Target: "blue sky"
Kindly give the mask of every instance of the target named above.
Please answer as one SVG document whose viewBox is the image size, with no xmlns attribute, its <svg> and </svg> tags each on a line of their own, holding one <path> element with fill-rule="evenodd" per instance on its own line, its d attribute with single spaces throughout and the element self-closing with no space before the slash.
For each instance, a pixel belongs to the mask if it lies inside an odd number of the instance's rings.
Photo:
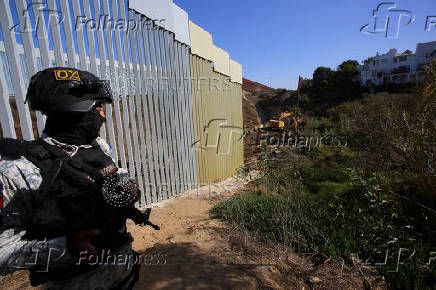
<svg viewBox="0 0 436 290">
<path fill-rule="evenodd" d="M 373 21 L 372 12 L 381 1 L 360 1 L 344 0 L 322 1 L 307 0 L 303 1 L 287 0 L 264 1 L 254 0 L 209 0 L 205 1 L 193 0 L 173 0 L 177 4 L 188 12 L 191 20 L 210 32 L 213 36 L 215 44 L 230 53 L 231 57 L 242 64 L 244 77 L 278 88 L 296 89 L 299 74 L 310 79 L 315 68 L 321 66 L 336 68 L 343 60 L 352 59 L 361 61 L 377 52 L 386 52 L 391 48 L 396 48 L 401 52 L 407 49 L 415 51 L 417 42 L 436 41 L 436 27 L 429 32 L 425 31 L 427 16 L 436 16 L 436 0 L 406 0 L 396 1 L 397 9 L 410 10 L 415 17 L 414 22 L 406 26 L 407 18 L 403 19 L 398 39 L 385 38 L 383 34 L 368 35 L 360 32 L 362 26 Z"/>
</svg>

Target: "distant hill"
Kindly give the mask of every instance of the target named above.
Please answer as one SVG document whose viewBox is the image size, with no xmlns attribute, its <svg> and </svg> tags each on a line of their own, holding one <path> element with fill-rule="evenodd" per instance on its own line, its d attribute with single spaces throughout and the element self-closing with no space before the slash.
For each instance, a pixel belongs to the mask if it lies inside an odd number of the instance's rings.
<svg viewBox="0 0 436 290">
<path fill-rule="evenodd" d="M 243 90 L 245 90 L 251 92 L 270 91 L 274 91 L 276 90 L 272 88 L 257 82 L 254 82 L 250 80 L 243 78 Z"/>
</svg>

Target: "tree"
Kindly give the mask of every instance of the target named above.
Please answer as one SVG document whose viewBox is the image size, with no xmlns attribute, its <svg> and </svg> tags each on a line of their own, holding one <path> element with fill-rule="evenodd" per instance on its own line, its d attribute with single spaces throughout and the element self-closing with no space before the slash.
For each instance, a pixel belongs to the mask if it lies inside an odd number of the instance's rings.
<svg viewBox="0 0 436 290">
<path fill-rule="evenodd" d="M 338 66 L 337 71 L 335 74 L 334 83 L 336 88 L 343 89 L 350 89 L 355 87 L 354 83 L 358 81 L 358 76 L 359 74 L 358 69 L 359 63 L 355 60 L 347 60 Z"/>
<path fill-rule="evenodd" d="M 346 60 L 348 61 L 344 61 L 341 65 L 338 66 L 338 71 L 342 72 L 346 76 L 353 78 L 357 75 L 358 75 L 358 68 L 359 64 L 358 61 L 354 60 Z"/>
<path fill-rule="evenodd" d="M 334 72 L 329 68 L 325 67 L 319 67 L 314 71 L 313 76 L 313 85 L 316 86 L 320 85 L 321 83 L 321 81 L 324 85 L 326 83 L 322 81 L 327 81 L 328 84 L 331 80 L 332 80 Z"/>
<path fill-rule="evenodd" d="M 319 67 L 314 71 L 311 88 L 307 90 L 308 94 L 316 98 L 327 98 L 350 97 L 357 96 L 360 92 L 361 89 L 358 76 L 359 76 L 358 68 L 360 64 L 355 60 L 346 60 L 338 66 L 336 71 L 326 67 Z"/>
</svg>

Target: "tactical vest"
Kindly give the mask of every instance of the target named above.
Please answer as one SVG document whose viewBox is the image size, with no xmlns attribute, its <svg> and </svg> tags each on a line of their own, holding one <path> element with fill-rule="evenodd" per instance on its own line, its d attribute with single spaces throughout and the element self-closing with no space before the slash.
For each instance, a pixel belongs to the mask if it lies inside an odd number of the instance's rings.
<svg viewBox="0 0 436 290">
<path fill-rule="evenodd" d="M 0 143 L 0 154 L 13 157 L 23 156 L 39 168 L 42 176 L 42 182 L 39 188 L 25 196 L 31 197 L 30 204 L 26 210 L 25 222 L 20 226 L 11 218 L 3 217 L 3 227 L 15 228 L 24 226 L 27 234 L 27 238 L 36 239 L 52 238 L 72 234 L 78 231 L 99 229 L 103 232 L 113 232 L 117 231 L 125 226 L 126 217 L 121 211 L 107 204 L 102 197 L 102 184 L 107 177 L 117 171 L 117 167 L 111 158 L 104 153 L 98 146 L 88 149 L 80 148 L 72 158 L 57 146 L 49 144 L 43 140 L 31 141 L 26 141 L 11 139 L 2 139 Z M 21 200 L 12 199 L 8 207 L 20 206 Z"/>
<path fill-rule="evenodd" d="M 133 240 L 126 230 L 125 225 L 126 219 L 130 217 L 137 225 L 148 225 L 159 231 L 160 228 L 149 221 L 150 209 L 143 212 L 135 208 L 134 204 L 139 198 L 138 194 L 139 190 L 129 177 L 123 178 L 121 174 L 117 174 L 117 167 L 111 158 L 104 153 L 98 146 L 88 149 L 82 148 L 72 157 L 68 155 L 57 146 L 49 144 L 43 140 L 31 141 L 24 141 L 12 139 L 1 139 L 0 144 L 0 155 L 19 158 L 23 156 L 39 168 L 42 176 L 42 183 L 36 191 L 29 190 L 28 194 L 16 194 L 2 212 L 1 231 L 10 228 L 26 231 L 26 238 L 42 240 L 62 236 L 67 236 L 85 230 L 100 230 L 101 234 L 91 241 L 96 248 L 116 250 L 122 245 Z M 35 269 L 30 269 L 30 281 L 32 286 L 37 286 L 48 281 L 61 281 L 82 274 L 99 266 L 81 265 L 51 270 L 45 274 Z M 7 215 L 8 209 L 18 208 L 23 216 L 17 219 L 15 215 Z"/>
</svg>

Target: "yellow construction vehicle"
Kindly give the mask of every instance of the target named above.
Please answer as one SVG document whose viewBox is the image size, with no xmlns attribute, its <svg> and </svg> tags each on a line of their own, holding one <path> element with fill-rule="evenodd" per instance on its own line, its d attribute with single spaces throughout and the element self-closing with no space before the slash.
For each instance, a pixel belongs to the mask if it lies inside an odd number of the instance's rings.
<svg viewBox="0 0 436 290">
<path fill-rule="evenodd" d="M 285 113 L 281 113 L 280 116 L 279 120 L 282 120 L 293 115 L 291 112 L 283 112 Z"/>
<path fill-rule="evenodd" d="M 275 130 L 283 130 L 285 127 L 285 123 L 286 122 L 282 121 L 288 117 L 292 116 L 292 113 L 290 112 L 284 112 L 280 114 L 279 119 L 280 120 L 269 120 L 266 124 L 264 128 L 264 129 Z"/>
<path fill-rule="evenodd" d="M 267 129 L 283 129 L 285 124 L 284 123 L 283 121 L 277 120 L 271 120 L 267 122 L 264 128 Z"/>
</svg>

